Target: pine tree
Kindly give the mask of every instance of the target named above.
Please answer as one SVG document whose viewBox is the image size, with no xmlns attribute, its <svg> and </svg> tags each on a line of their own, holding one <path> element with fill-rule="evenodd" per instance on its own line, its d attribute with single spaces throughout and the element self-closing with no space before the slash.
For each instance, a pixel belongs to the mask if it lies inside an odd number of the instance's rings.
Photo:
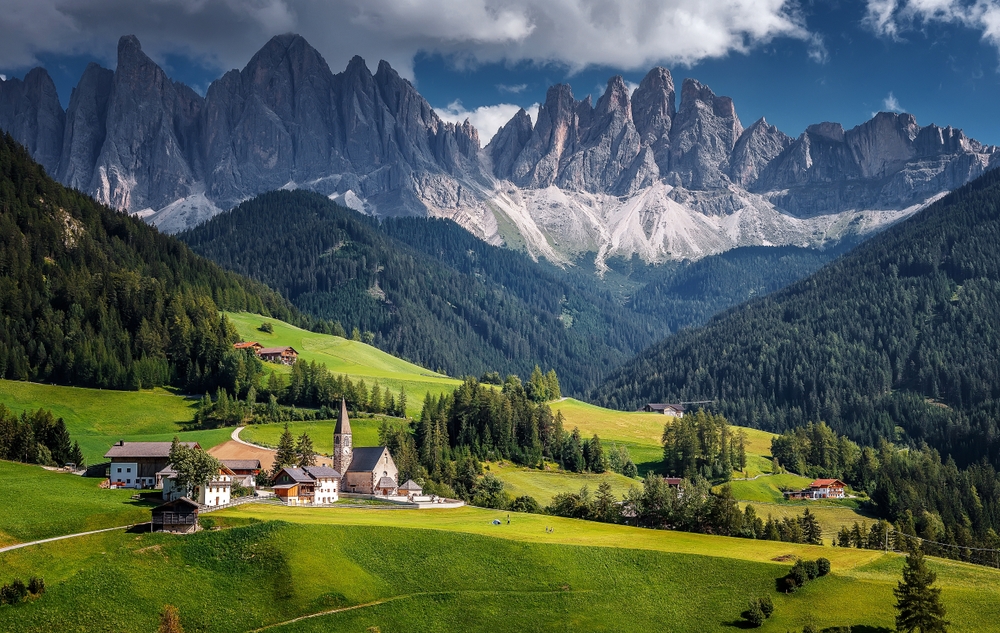
<svg viewBox="0 0 1000 633">
<path fill-rule="evenodd" d="M 276 473 L 286 466 L 294 465 L 297 461 L 297 456 L 294 437 L 289 429 L 287 421 L 284 426 L 284 431 L 280 437 L 274 463 L 274 472 Z"/>
<path fill-rule="evenodd" d="M 903 577 L 894 591 L 897 601 L 896 607 L 897 611 L 896 621 L 897 631 L 904 633 L 944 633 L 949 623 L 944 618 L 946 610 L 940 599 L 940 588 L 930 587 L 936 581 L 936 574 L 928 569 L 921 549 L 917 545 L 908 555 L 903 570 Z"/>
<path fill-rule="evenodd" d="M 73 446 L 70 453 L 70 461 L 75 463 L 77 468 L 82 468 L 85 464 L 85 458 L 79 445 L 78 441 L 74 441 Z"/>
<path fill-rule="evenodd" d="M 316 453 L 311 439 L 308 434 L 303 433 L 298 439 L 295 449 L 296 455 L 296 462 L 299 467 L 311 466 L 315 464 Z"/>
<path fill-rule="evenodd" d="M 822 540 L 821 536 L 822 532 L 820 525 L 815 515 L 806 508 L 799 520 L 804 538 L 807 543 L 817 545 L 821 544 Z"/>
<path fill-rule="evenodd" d="M 407 396 L 404 388 L 400 387 L 400 392 L 397 398 L 396 409 L 398 417 L 406 417 Z"/>
</svg>

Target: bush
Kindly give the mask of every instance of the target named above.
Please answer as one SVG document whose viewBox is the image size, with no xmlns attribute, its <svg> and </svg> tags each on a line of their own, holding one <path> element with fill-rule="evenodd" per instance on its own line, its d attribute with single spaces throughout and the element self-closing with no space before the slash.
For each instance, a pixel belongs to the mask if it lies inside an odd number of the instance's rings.
<svg viewBox="0 0 1000 633">
<path fill-rule="evenodd" d="M 46 589 L 44 581 L 42 578 L 33 576 L 29 579 L 28 588 L 29 593 L 35 596 L 39 596 L 45 593 Z"/>
<path fill-rule="evenodd" d="M 741 615 L 750 627 L 754 627 L 754 628 L 762 626 L 766 618 L 760 606 L 757 601 L 752 601 L 750 605 Z"/>
<path fill-rule="evenodd" d="M 818 569 L 818 575 L 823 576 L 828 575 L 831 569 L 831 565 L 830 561 L 826 558 L 819 558 L 816 562 Z"/>
<path fill-rule="evenodd" d="M 29 592 L 27 587 L 22 580 L 16 579 L 11 583 L 0 587 L 0 604 L 17 604 L 21 602 L 28 596 Z"/>
<path fill-rule="evenodd" d="M 213 518 L 205 517 L 203 518 L 199 518 L 198 522 L 201 529 L 207 530 L 211 530 L 216 526 L 216 522 Z"/>
<path fill-rule="evenodd" d="M 788 576 L 794 584 L 795 589 L 796 588 L 803 586 L 810 578 L 803 561 L 799 560 L 793 565 L 788 574 Z"/>
<path fill-rule="evenodd" d="M 812 580 L 816 578 L 820 575 L 818 565 L 816 561 L 811 561 L 807 560 L 802 562 L 803 567 L 806 573 L 809 580 Z"/>
<path fill-rule="evenodd" d="M 274 330 L 272 324 L 268 322 L 264 322 L 259 326 L 258 330 L 262 332 L 271 334 Z"/>
<path fill-rule="evenodd" d="M 770 618 L 774 611 L 774 606 L 773 602 L 769 596 L 765 596 L 758 599 L 758 603 L 765 617 L 766 618 Z"/>
<path fill-rule="evenodd" d="M 538 502 L 532 496 L 524 495 L 515 498 L 511 503 L 509 509 L 515 512 L 536 513 L 541 513 L 542 511 Z"/>
</svg>

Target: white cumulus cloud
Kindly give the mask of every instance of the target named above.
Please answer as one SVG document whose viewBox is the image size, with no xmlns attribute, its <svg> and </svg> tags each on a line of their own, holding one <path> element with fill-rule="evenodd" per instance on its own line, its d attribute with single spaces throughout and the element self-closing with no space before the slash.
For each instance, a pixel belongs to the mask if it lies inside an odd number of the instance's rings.
<svg viewBox="0 0 1000 633">
<path fill-rule="evenodd" d="M 507 123 L 517 112 L 522 106 L 505 103 L 479 107 L 468 111 L 462 104 L 460 100 L 455 100 L 444 108 L 435 108 L 435 112 L 445 121 L 459 124 L 468 119 L 479 133 L 481 145 L 485 146 L 503 125 Z M 534 124 L 537 120 L 537 113 L 540 104 L 536 103 L 526 109 Z"/>
<path fill-rule="evenodd" d="M 412 79 L 413 57 L 420 52 L 445 55 L 460 64 L 496 61 L 558 62 L 576 71 L 594 64 L 637 71 L 658 64 L 686 64 L 748 50 L 778 38 L 794 38 L 807 42 L 810 36 L 797 0 L 499 0 L 323 0 L 157 0 L 151 3 L 125 0 L 0 0 L 0 67 L 15 69 L 34 65 L 41 54 L 87 54 L 113 64 L 118 36 L 134 33 L 154 58 L 163 59 L 168 53 L 188 55 L 219 71 L 242 66 L 270 36 L 291 31 L 302 35 L 321 52 L 334 69 L 342 69 L 353 55 L 360 54 L 373 65 L 379 59 L 386 59 L 405 76 Z"/>
<path fill-rule="evenodd" d="M 982 39 L 1000 50 L 1000 0 L 867 0 L 866 14 L 864 22 L 874 33 L 894 39 L 900 39 L 902 32 L 932 23 L 959 24 L 980 33 Z"/>
<path fill-rule="evenodd" d="M 501 92 L 509 93 L 518 94 L 524 91 L 528 87 L 526 83 L 522 83 L 520 84 L 511 85 L 503 84 L 497 84 L 497 89 Z"/>
</svg>

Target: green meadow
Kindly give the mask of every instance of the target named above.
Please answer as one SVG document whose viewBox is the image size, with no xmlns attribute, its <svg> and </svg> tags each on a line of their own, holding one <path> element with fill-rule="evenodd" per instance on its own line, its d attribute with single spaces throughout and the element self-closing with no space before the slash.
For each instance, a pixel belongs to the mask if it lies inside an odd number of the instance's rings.
<svg viewBox="0 0 1000 633">
<path fill-rule="evenodd" d="M 304 433 L 309 435 L 317 452 L 327 455 L 333 455 L 333 434 L 336 423 L 333 419 L 323 421 L 289 422 L 289 431 L 297 438 Z M 353 446 L 358 447 L 378 446 L 378 432 L 384 418 L 394 422 L 401 422 L 396 418 L 386 418 L 381 416 L 350 418 Z M 284 423 L 247 426 L 240 434 L 240 438 L 249 442 L 267 447 L 276 448 L 284 428 Z"/>
<path fill-rule="evenodd" d="M 0 380 L 0 403 L 17 412 L 42 408 L 51 410 L 55 416 L 63 418 L 73 439 L 79 442 L 88 464 L 100 463 L 111 444 L 120 439 L 132 441 L 169 441 L 176 435 L 187 441 L 197 441 L 206 449 L 229 440 L 230 429 L 184 431 L 185 426 L 192 422 L 198 400 L 184 397 L 164 388 L 138 391 L 119 391 L 60 386 L 14 381 Z"/>
<path fill-rule="evenodd" d="M 100 479 L 79 477 L 71 474 L 49 471 L 41 467 L 0 460 L 0 546 L 116 526 L 148 521 L 151 504 L 130 500 L 134 491 L 120 490 L 103 490 L 99 488 Z"/>
<path fill-rule="evenodd" d="M 278 320 L 247 313 L 226 313 L 245 341 L 256 341 L 266 347 L 291 346 L 298 352 L 300 359 L 325 364 L 331 372 L 348 375 L 352 380 L 364 379 L 369 388 L 376 380 L 384 387 L 388 386 L 395 395 L 404 387 L 407 395 L 407 414 L 412 417 L 419 414 L 425 394 L 429 392 L 436 395 L 451 392 L 462 382 L 395 357 L 364 343 L 334 336 L 314 333 L 301 329 Z M 291 370 L 285 365 L 267 364 L 267 369 L 286 375 Z M 260 325 L 265 322 L 272 323 L 274 333 L 266 333 L 259 330 Z"/>
<path fill-rule="evenodd" d="M 491 462 L 483 465 L 504 482 L 506 491 L 514 497 L 525 495 L 533 497 L 543 507 L 547 506 L 558 493 L 578 493 L 582 487 L 587 486 L 593 494 L 602 482 L 607 481 L 611 484 L 613 493 L 620 498 L 633 486 L 641 488 L 641 482 L 610 471 L 602 474 L 580 474 L 559 470 L 542 470 L 522 467 L 506 462 Z"/>
<path fill-rule="evenodd" d="M 512 514 L 511 524 L 492 525 L 499 512 L 477 509 L 410 511 L 336 508 L 312 509 L 249 505 L 212 514 L 226 529 L 183 536 L 113 532 L 44 544 L 0 554 L 0 581 L 43 575 L 49 591 L 34 602 L 0 608 L 0 631 L 30 632 L 61 630 L 153 631 L 164 604 L 177 606 L 185 630 L 210 632 L 271 630 L 280 632 L 365 631 L 377 626 L 382 633 L 437 631 L 615 631 L 722 632 L 736 628 L 739 614 L 749 600 L 767 594 L 776 603 L 775 615 L 759 630 L 776 633 L 800 629 L 805 625 L 870 627 L 863 630 L 888 632 L 893 625 L 892 590 L 901 573 L 902 557 L 871 551 L 797 545 L 648 530 L 535 515 Z M 954 632 L 983 631 L 983 623 L 1000 619 L 1000 571 L 931 559 Z M 775 579 L 784 574 L 795 556 L 831 558 L 833 572 L 789 596 L 775 592 Z"/>
</svg>

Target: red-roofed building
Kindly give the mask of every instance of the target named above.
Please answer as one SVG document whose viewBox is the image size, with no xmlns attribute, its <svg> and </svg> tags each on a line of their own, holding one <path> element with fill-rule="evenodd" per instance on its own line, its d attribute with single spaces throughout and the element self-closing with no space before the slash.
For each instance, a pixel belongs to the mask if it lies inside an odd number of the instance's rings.
<svg viewBox="0 0 1000 633">
<path fill-rule="evenodd" d="M 277 363 L 288 365 L 292 365 L 297 361 L 298 352 L 291 347 L 272 347 L 270 348 L 261 348 L 256 350 L 256 355 L 266 362 Z"/>
<path fill-rule="evenodd" d="M 845 498 L 845 488 L 846 484 L 838 479 L 816 479 L 810 485 L 810 489 L 813 493 L 813 498 L 823 499 L 828 498 Z"/>
<path fill-rule="evenodd" d="M 262 349 L 262 345 L 257 342 L 253 341 L 247 342 L 238 342 L 233 345 L 234 349 L 238 350 L 247 349 L 254 349 L 255 353 Z"/>
</svg>

